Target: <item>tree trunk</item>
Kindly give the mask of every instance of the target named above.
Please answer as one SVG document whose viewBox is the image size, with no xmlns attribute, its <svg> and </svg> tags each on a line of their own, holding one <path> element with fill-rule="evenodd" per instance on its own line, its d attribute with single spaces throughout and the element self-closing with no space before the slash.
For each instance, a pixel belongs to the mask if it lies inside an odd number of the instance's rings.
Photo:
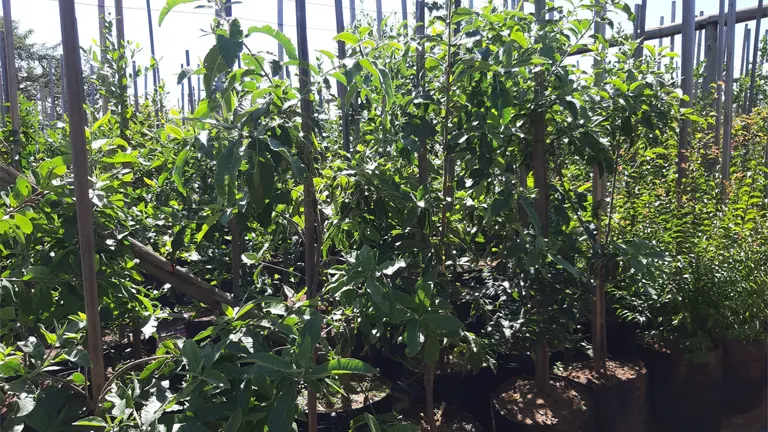
<svg viewBox="0 0 768 432">
<path fill-rule="evenodd" d="M 436 432 L 437 429 L 434 412 L 434 387 L 435 365 L 425 365 L 424 382 L 426 395 L 425 406 L 425 413 L 426 419 L 430 432 Z"/>
</svg>

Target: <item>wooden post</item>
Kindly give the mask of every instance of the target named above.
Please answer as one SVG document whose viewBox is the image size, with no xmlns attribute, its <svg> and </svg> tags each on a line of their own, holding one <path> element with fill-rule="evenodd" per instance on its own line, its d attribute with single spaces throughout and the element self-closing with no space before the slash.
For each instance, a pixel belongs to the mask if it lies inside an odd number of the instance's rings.
<svg viewBox="0 0 768 432">
<path fill-rule="evenodd" d="M 746 113 L 750 114 L 756 103 L 755 84 L 757 69 L 761 66 L 758 66 L 760 48 L 760 31 L 762 18 L 758 12 L 755 25 L 755 34 L 752 61 L 752 67 L 750 71 L 750 76 L 748 92 L 748 100 Z M 758 0 L 758 10 L 763 9 L 763 0 Z"/>
<path fill-rule="evenodd" d="M 194 91 L 192 84 L 192 78 L 189 74 L 187 78 L 188 102 L 188 110 L 190 114 L 194 114 L 195 110 Z M 186 64 L 187 69 L 191 66 L 190 61 L 190 54 L 189 50 L 185 50 Z"/>
<path fill-rule="evenodd" d="M 745 23 L 742 47 L 742 52 L 740 68 L 740 77 L 745 75 L 745 66 L 749 48 L 749 38 L 750 32 L 749 25 Z"/>
<path fill-rule="evenodd" d="M 139 109 L 138 83 L 136 63 L 135 61 L 132 61 L 132 72 L 133 76 L 132 79 L 133 83 L 134 99 L 134 108 L 136 113 L 138 113 Z"/>
<path fill-rule="evenodd" d="M 723 140 L 722 149 L 722 198 L 726 201 L 728 194 L 728 186 L 730 179 L 731 149 L 733 110 L 733 90 L 735 67 L 735 43 L 736 27 L 735 22 L 736 0 L 729 0 L 728 16 L 727 21 L 728 25 L 726 71 L 725 85 L 724 118 Z"/>
<path fill-rule="evenodd" d="M 681 83 L 683 95 L 689 97 L 680 99 L 680 109 L 691 108 L 693 95 L 695 40 L 695 0 L 682 0 L 682 15 L 683 19 L 681 56 L 682 58 Z M 680 127 L 678 139 L 677 170 L 677 176 L 676 183 L 678 208 L 682 207 L 685 186 L 684 182 L 688 175 L 688 164 L 690 143 L 691 123 L 690 119 L 683 117 Z"/>
<path fill-rule="evenodd" d="M 349 115 L 346 105 L 346 99 L 347 89 L 342 83 L 337 81 L 337 90 L 339 105 L 341 113 L 342 127 L 343 148 L 345 152 L 350 152 L 351 148 L 350 142 Z M 335 0 L 335 9 L 336 27 L 337 33 L 343 32 L 345 28 L 344 24 L 343 7 L 342 0 Z M 339 61 L 346 58 L 346 49 L 345 42 L 340 39 L 337 43 Z M 405 0 L 403 3 L 403 7 L 405 7 Z"/>
<path fill-rule="evenodd" d="M 22 167 L 20 159 L 21 154 L 20 131 L 20 118 L 18 100 L 18 81 L 13 33 L 13 24 L 11 6 L 10 0 L 2 0 L 3 12 L 5 41 L 6 73 L 8 82 L 9 92 L 7 100 L 10 106 L 11 125 L 10 138 L 12 143 L 11 148 L 12 165 L 18 168 Z"/>
<path fill-rule="evenodd" d="M 725 50 L 727 35 L 725 29 L 725 22 L 726 0 L 720 0 L 717 26 L 717 48 L 715 70 L 716 97 L 715 100 L 715 134 L 714 147 L 722 149 L 721 145 L 722 131 L 722 122 L 723 112 L 722 105 L 723 85 L 721 84 L 723 79 L 723 69 Z M 732 23 L 730 27 L 735 27 Z"/>
<path fill-rule="evenodd" d="M 383 27 L 382 29 L 383 21 L 382 0 L 376 0 L 376 15 L 377 29 L 379 38 L 380 40 L 383 36 Z"/>
<path fill-rule="evenodd" d="M 95 249 L 93 217 L 89 193 L 90 189 L 88 159 L 85 136 L 86 118 L 84 110 L 82 72 L 80 52 L 74 0 L 59 0 L 59 7 L 61 23 L 62 45 L 65 61 L 64 66 L 72 69 L 66 74 L 68 98 L 71 102 L 70 125 L 70 136 L 76 203 L 78 234 L 80 248 L 87 328 L 87 345 L 92 367 L 90 375 L 93 405 L 96 416 L 100 415 L 99 401 L 105 382 L 100 319 L 99 312 L 99 301 L 95 261 Z"/>
</svg>

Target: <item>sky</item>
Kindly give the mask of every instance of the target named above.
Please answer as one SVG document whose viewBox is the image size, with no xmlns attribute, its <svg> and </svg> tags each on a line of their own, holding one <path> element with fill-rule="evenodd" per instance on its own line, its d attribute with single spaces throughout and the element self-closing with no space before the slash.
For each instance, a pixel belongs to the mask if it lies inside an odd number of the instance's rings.
<svg viewBox="0 0 768 432">
<path fill-rule="evenodd" d="M 196 66 L 213 44 L 213 37 L 204 34 L 203 29 L 209 29 L 213 14 L 212 9 L 196 9 L 195 5 L 206 1 L 178 6 L 165 19 L 161 27 L 157 26 L 158 15 L 167 0 L 150 0 L 155 36 L 155 47 L 163 78 L 171 94 L 180 90 L 176 88 L 176 77 L 185 59 L 185 50 L 189 50 L 192 66 Z M 61 41 L 58 0 L 11 0 L 12 16 L 24 28 L 32 28 L 35 32 L 32 41 L 52 44 Z M 335 52 L 336 46 L 332 39 L 336 33 L 334 0 L 306 0 L 310 56 L 315 57 L 317 50 L 323 49 Z M 147 65 L 149 60 L 149 36 L 146 0 L 123 0 L 126 38 L 139 44 L 141 48 L 135 59 L 139 65 Z M 277 0 L 240 0 L 241 4 L 233 5 L 233 16 L 240 19 L 244 27 L 269 24 L 277 28 Z M 97 0 L 75 0 L 81 46 L 89 47 L 98 37 L 98 15 Z M 682 0 L 647 0 L 647 28 L 656 27 L 663 15 L 665 23 L 669 24 L 674 2 L 676 10 L 676 22 L 681 21 Z M 296 37 L 295 0 L 284 0 L 284 33 L 295 41 Z M 381 0 L 384 16 L 397 21 L 401 20 L 401 0 Z M 247 43 L 252 50 L 277 50 L 276 42 L 267 36 L 250 37 Z M 376 0 L 355 0 L 358 19 L 363 14 L 375 16 Z M 719 0 L 697 0 L 696 5 L 697 14 L 700 10 L 706 15 L 718 13 Z M 745 24 L 739 24 L 736 41 L 737 64 L 740 64 L 741 50 Z M 737 9 L 757 5 L 758 0 L 737 0 Z M 349 0 L 343 0 L 345 23 L 349 23 Z M 106 0 L 109 15 L 114 16 L 113 8 L 114 0 Z M 473 0 L 475 7 L 484 5 L 490 0 Z M 408 13 L 412 14 L 415 0 L 408 0 Z M 768 29 L 768 20 L 762 20 L 761 33 Z M 675 45 L 679 53 L 681 41 L 678 35 Z M 565 0 L 554 0 L 557 5 L 564 4 Z M 143 92 L 143 82 L 139 82 L 139 89 Z M 640 0 L 627 0 L 630 5 Z M 501 5 L 502 0 L 491 0 Z M 670 41 L 666 39 L 663 44 L 669 45 Z M 749 23 L 750 27 L 754 27 L 754 21 Z M 470 0 L 463 0 L 466 6 Z"/>
</svg>

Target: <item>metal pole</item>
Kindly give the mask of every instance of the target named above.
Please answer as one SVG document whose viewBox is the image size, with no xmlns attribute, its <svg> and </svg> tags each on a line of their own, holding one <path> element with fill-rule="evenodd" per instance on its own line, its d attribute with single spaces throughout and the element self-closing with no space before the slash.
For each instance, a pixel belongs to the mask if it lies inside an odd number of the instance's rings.
<svg viewBox="0 0 768 432">
<path fill-rule="evenodd" d="M 423 86 L 425 63 L 425 51 L 422 43 L 425 35 L 425 19 L 426 11 L 425 0 L 416 0 L 417 4 L 416 15 L 416 36 L 419 41 L 416 63 L 416 84 L 417 92 L 421 92 Z M 418 162 L 419 184 L 426 185 L 428 178 L 428 159 L 426 138 L 419 137 L 420 150 L 418 154 Z"/>
<path fill-rule="evenodd" d="M 751 38 L 751 33 L 752 29 L 748 29 L 745 36 L 746 42 L 746 50 L 742 54 L 744 66 L 744 72 L 742 76 L 740 76 L 740 81 L 742 81 L 744 77 L 748 76 L 750 73 L 750 62 Z M 745 114 L 747 110 L 748 100 L 748 88 L 744 95 L 743 103 L 741 109 L 741 113 Z"/>
<path fill-rule="evenodd" d="M 185 105 L 185 100 L 186 96 L 185 95 L 185 84 L 183 81 L 181 84 L 181 98 L 180 96 L 181 102 L 181 107 L 180 105 L 181 111 L 181 115 L 184 116 L 186 112 Z"/>
<path fill-rule="evenodd" d="M 756 72 L 758 68 L 758 57 L 760 50 L 760 40 L 761 18 L 759 13 L 756 18 L 755 31 L 755 36 L 752 60 L 752 67 L 750 73 L 750 77 L 748 95 L 747 114 L 751 113 L 756 104 L 755 84 L 756 76 Z M 763 9 L 763 0 L 758 0 L 758 10 Z"/>
<path fill-rule="evenodd" d="M 382 1 L 380 0 L 376 0 L 376 17 L 377 23 L 378 35 L 380 39 L 383 37 L 383 27 L 382 29 L 383 22 Z"/>
<path fill-rule="evenodd" d="M 143 72 L 144 82 L 144 97 L 145 101 L 148 100 L 148 79 L 149 69 L 145 68 Z"/>
<path fill-rule="evenodd" d="M 11 165 L 18 168 L 22 165 L 20 159 L 21 153 L 21 146 L 19 138 L 20 128 L 20 120 L 18 100 L 18 87 L 14 41 L 13 36 L 13 24 L 11 6 L 10 0 L 2 0 L 3 12 L 5 41 L 6 71 L 9 89 L 8 99 L 7 100 L 10 105 L 11 125 L 10 137 L 12 144 Z"/>
<path fill-rule="evenodd" d="M 86 117 L 84 110 L 82 72 L 74 0 L 59 0 L 62 38 L 62 46 L 66 63 L 71 69 L 66 77 L 69 81 L 67 86 L 68 96 L 72 103 L 69 133 L 72 152 L 78 233 L 81 261 L 87 328 L 87 346 L 92 366 L 90 376 L 91 391 L 95 415 L 100 415 L 100 406 L 98 402 L 105 382 L 100 318 L 99 313 L 99 300 L 95 260 L 95 248 L 93 216 L 89 194 L 90 188 L 88 160 L 85 135 Z"/>
<path fill-rule="evenodd" d="M 278 29 L 280 32 L 284 32 L 283 16 L 284 14 L 284 4 L 283 0 L 277 0 L 277 13 Z M 282 65 L 284 58 L 284 53 L 282 45 L 278 43 L 278 62 Z M 282 66 L 279 74 L 280 80 L 285 79 L 288 74 L 289 76 L 288 67 L 286 67 L 283 70 Z"/>
<path fill-rule="evenodd" d="M 735 68 L 734 60 L 735 58 L 735 43 L 736 29 L 735 20 L 736 0 L 729 0 L 728 18 L 727 57 L 726 61 L 725 98 L 724 102 L 725 106 L 722 152 L 722 185 L 723 191 L 722 195 L 724 200 L 727 199 L 728 191 L 727 186 L 730 179 L 731 149 L 733 110 L 733 88 Z"/>
<path fill-rule="evenodd" d="M 704 74 L 702 86 L 702 92 L 707 98 L 712 94 L 712 90 L 711 86 L 719 81 L 716 65 L 717 65 L 718 52 L 717 49 L 718 45 L 717 22 L 707 25 L 704 31 L 705 53 L 704 52 L 705 57 Z"/>
<path fill-rule="evenodd" d="M 197 96 L 198 104 L 201 99 L 202 99 L 201 94 L 201 78 L 199 74 L 197 77 Z M 198 70 L 200 67 L 199 63 L 197 66 Z"/>
<path fill-rule="evenodd" d="M 126 71 L 127 67 L 125 53 L 126 49 L 125 40 L 125 25 L 123 5 L 123 0 L 114 0 L 117 44 L 118 53 L 117 64 L 118 82 L 117 80 L 119 99 L 120 137 L 127 141 L 128 119 L 126 112 L 129 104 Z"/>
<path fill-rule="evenodd" d="M 681 85 L 684 97 L 680 101 L 680 109 L 690 109 L 693 95 L 695 40 L 695 0 L 683 0 L 682 8 L 683 25 L 682 30 L 682 56 Z M 688 161 L 689 157 L 691 121 L 685 116 L 681 122 L 678 140 L 677 169 L 677 179 L 676 186 L 678 207 L 682 207 L 684 192 L 684 182 L 688 174 Z"/>
<path fill-rule="evenodd" d="M 408 23 L 407 4 L 407 0 L 401 0 L 402 20 L 404 24 L 405 22 L 405 27 L 406 33 L 408 30 Z"/>
<path fill-rule="evenodd" d="M 99 36 L 102 68 L 106 63 L 107 56 L 106 27 L 106 9 L 105 0 L 98 0 Z M 102 96 L 102 116 L 107 114 L 109 102 L 106 90 Z"/>
<path fill-rule="evenodd" d="M 6 126 L 6 116 L 5 101 L 8 100 L 7 65 L 5 54 L 5 46 L 4 42 L 5 34 L 0 32 L 0 105 L 0 124 L 4 130 Z"/>
<path fill-rule="evenodd" d="M 356 0 L 349 0 L 350 20 L 349 25 L 352 26 L 355 24 L 356 20 Z M 420 0 L 416 0 L 418 4 L 418 2 Z"/>
<path fill-rule="evenodd" d="M 647 7 L 647 0 L 643 0 L 641 4 L 637 5 L 638 9 L 637 23 L 636 30 L 636 40 L 643 40 L 645 33 L 646 23 L 645 19 Z M 637 47 L 634 54 L 635 59 L 639 60 L 642 58 L 644 49 L 642 45 Z"/>
<path fill-rule="evenodd" d="M 66 77 L 67 73 L 64 64 L 63 53 L 60 57 L 61 67 L 60 72 L 61 70 L 61 97 L 62 117 L 69 114 L 69 110 L 67 94 L 67 88 Z"/>
<path fill-rule="evenodd" d="M 89 94 L 87 102 L 90 105 L 94 104 L 95 99 L 96 95 L 96 90 L 94 81 L 95 77 L 94 78 L 95 73 L 94 68 L 92 62 L 90 65 L 89 77 L 90 75 L 89 86 Z"/>
<path fill-rule="evenodd" d="M 193 114 L 195 111 L 194 92 L 192 84 L 192 78 L 189 74 L 187 78 L 188 101 L 189 113 Z M 186 65 L 188 68 L 191 66 L 190 59 L 190 53 L 187 49 L 185 53 L 186 59 Z"/>
<path fill-rule="evenodd" d="M 152 18 L 152 12 L 151 7 L 150 0 L 146 0 L 147 15 L 148 19 L 148 24 L 150 44 L 150 51 L 152 59 L 155 63 L 155 65 L 152 76 L 153 80 L 153 86 L 156 92 L 156 88 L 160 82 L 160 73 L 159 66 L 157 63 L 155 51 L 154 30 L 154 24 Z"/>
<path fill-rule="evenodd" d="M 697 35 L 696 54 L 696 61 L 695 65 L 698 69 L 701 59 L 702 45 L 703 31 L 699 31 Z M 699 16 L 699 17 L 703 17 L 703 11 L 700 11 Z"/>
</svg>

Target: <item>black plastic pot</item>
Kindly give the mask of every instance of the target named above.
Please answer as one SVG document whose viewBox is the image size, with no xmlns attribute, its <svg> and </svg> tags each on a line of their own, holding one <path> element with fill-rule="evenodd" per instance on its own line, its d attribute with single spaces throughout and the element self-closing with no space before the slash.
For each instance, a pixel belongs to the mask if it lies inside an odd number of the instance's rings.
<svg viewBox="0 0 768 432">
<path fill-rule="evenodd" d="M 349 427 L 349 423 L 355 418 L 366 413 L 374 415 L 386 414 L 392 412 L 393 408 L 393 396 L 391 390 L 387 395 L 380 399 L 358 408 L 328 412 L 317 412 L 318 422 L 318 430 L 327 431 L 347 431 Z M 299 431 L 308 431 L 308 425 L 306 421 L 300 420 L 296 422 Z"/>
<path fill-rule="evenodd" d="M 639 350 L 648 371 L 648 397 L 650 404 L 651 423 L 658 430 L 709 432 L 720 432 L 722 415 L 723 350 L 718 348 L 708 353 L 704 361 L 692 362 L 679 353 L 665 351 L 645 346 Z"/>
<path fill-rule="evenodd" d="M 528 424 L 511 419 L 504 415 L 499 408 L 497 401 L 504 393 L 518 381 L 519 377 L 513 377 L 501 385 L 500 389 L 493 395 L 492 408 L 493 406 L 493 420 L 496 432 L 590 432 L 594 431 L 594 417 L 591 409 L 592 403 L 588 391 L 584 387 L 577 383 L 567 380 L 569 387 L 577 390 L 582 398 L 587 402 L 587 410 L 582 412 L 575 412 L 575 416 L 567 422 L 563 421 L 551 425 L 545 424 Z M 566 381 L 561 378 L 552 376 L 550 381 Z M 528 379 L 534 379 L 531 377 L 525 377 Z M 555 391 L 554 388 L 549 391 Z"/>
<path fill-rule="evenodd" d="M 579 383 L 586 387 L 592 402 L 591 410 L 595 419 L 595 431 L 600 432 L 645 432 L 646 428 L 648 408 L 647 391 L 647 373 L 643 365 L 632 365 L 635 369 L 636 377 L 624 380 L 611 380 L 607 382 L 596 382 L 590 379 Z M 584 364 L 588 369 L 592 364 Z"/>
<path fill-rule="evenodd" d="M 768 343 L 764 341 L 753 341 L 749 342 L 726 340 L 724 346 L 724 372 L 723 381 L 725 405 L 726 412 L 730 414 L 740 414 L 752 411 L 759 407 L 766 391 L 766 382 L 768 382 Z"/>
</svg>

